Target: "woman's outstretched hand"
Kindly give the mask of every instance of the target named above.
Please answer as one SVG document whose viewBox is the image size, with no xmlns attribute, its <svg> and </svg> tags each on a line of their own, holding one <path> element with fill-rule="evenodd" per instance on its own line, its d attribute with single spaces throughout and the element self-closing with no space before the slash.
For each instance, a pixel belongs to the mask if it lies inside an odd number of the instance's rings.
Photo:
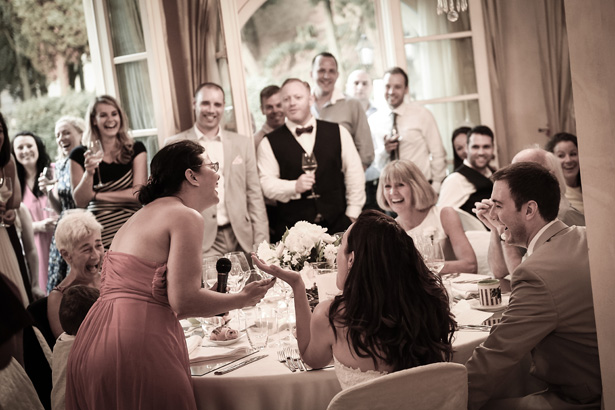
<svg viewBox="0 0 615 410">
<path fill-rule="evenodd" d="M 299 273 L 291 270 L 287 270 L 275 265 L 268 265 L 262 260 L 257 257 L 255 253 L 252 253 L 252 260 L 257 267 L 261 270 L 278 278 L 284 281 L 294 288 L 297 283 L 304 283 Z"/>
</svg>

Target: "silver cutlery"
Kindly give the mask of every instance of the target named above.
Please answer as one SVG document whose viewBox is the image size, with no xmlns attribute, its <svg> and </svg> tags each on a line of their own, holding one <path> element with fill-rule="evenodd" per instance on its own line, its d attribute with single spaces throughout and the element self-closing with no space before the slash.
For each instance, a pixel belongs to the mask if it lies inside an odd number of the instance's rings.
<svg viewBox="0 0 615 410">
<path fill-rule="evenodd" d="M 287 347 L 286 347 L 282 350 L 284 350 L 284 355 L 285 353 L 287 363 L 290 363 L 296 370 L 300 370 L 300 367 L 298 363 L 293 359 L 292 354 L 291 348 Z"/>
<path fill-rule="evenodd" d="M 298 349 L 297 348 L 293 348 L 291 352 L 293 359 L 294 360 L 295 360 L 299 367 L 300 371 L 307 371 L 307 368 L 301 357 Z"/>
<path fill-rule="evenodd" d="M 491 330 L 491 326 L 487 325 L 460 325 L 459 324 L 458 329 L 463 330 L 486 331 L 488 331 L 487 332 Z"/>
<path fill-rule="evenodd" d="M 293 365 L 286 360 L 285 354 L 283 350 L 278 350 L 277 353 L 278 357 L 278 361 L 285 364 L 289 369 L 291 372 L 295 372 L 296 370 Z"/>
<path fill-rule="evenodd" d="M 213 373 L 216 375 L 223 375 L 235 370 L 244 366 L 262 359 L 268 356 L 268 355 L 264 354 L 266 355 L 260 355 L 238 363 L 223 370 L 218 370 Z"/>
<path fill-rule="evenodd" d="M 479 281 L 482 280 L 482 279 L 478 280 L 468 280 L 454 281 L 451 283 L 460 284 L 478 284 Z"/>
</svg>

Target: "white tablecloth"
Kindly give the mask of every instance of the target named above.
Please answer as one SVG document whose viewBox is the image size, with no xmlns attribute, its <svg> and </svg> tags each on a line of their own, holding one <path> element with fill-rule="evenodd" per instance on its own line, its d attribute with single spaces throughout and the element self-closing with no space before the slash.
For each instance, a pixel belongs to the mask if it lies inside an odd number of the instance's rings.
<svg viewBox="0 0 615 410">
<path fill-rule="evenodd" d="M 194 390 L 198 409 L 206 410 L 273 410 L 277 409 L 310 410 L 326 409 L 330 401 L 341 389 L 333 368 L 313 371 L 291 373 L 285 365 L 277 360 L 276 348 L 268 348 L 262 351 L 270 356 L 221 376 L 210 373 L 204 376 L 193 376 Z M 453 361 L 463 364 L 468 360 L 476 346 L 486 339 L 488 332 L 460 330 L 456 333 L 453 345 L 455 350 Z M 244 340 L 231 347 L 240 346 L 248 341 Z"/>
</svg>

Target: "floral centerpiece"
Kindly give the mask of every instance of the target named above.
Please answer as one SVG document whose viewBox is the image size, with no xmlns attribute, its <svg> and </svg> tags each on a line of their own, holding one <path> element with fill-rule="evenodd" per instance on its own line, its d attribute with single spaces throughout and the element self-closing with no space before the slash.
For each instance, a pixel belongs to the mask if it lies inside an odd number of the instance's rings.
<svg viewBox="0 0 615 410">
<path fill-rule="evenodd" d="M 268 263 L 283 267 L 288 267 L 293 270 L 300 272 L 310 263 L 315 262 L 325 262 L 332 267 L 334 266 L 341 238 L 327 234 L 327 228 L 304 221 L 299 221 L 292 228 L 287 229 L 280 242 L 276 244 L 269 244 L 264 241 L 259 245 L 257 252 L 258 257 Z"/>
</svg>

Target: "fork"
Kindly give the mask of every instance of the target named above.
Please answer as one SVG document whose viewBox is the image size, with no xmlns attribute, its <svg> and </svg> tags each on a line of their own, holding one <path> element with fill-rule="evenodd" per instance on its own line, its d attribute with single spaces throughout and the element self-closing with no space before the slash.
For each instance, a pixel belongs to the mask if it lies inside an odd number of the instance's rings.
<svg viewBox="0 0 615 410">
<path fill-rule="evenodd" d="M 293 359 L 297 362 L 301 371 L 307 371 L 307 368 L 301 357 L 298 349 L 296 348 L 295 348 L 291 351 Z"/>
<path fill-rule="evenodd" d="M 291 363 L 294 368 L 304 372 L 299 363 L 293 356 L 292 349 L 289 347 L 284 348 L 284 350 L 286 357 L 286 359 L 287 363 Z"/>
<path fill-rule="evenodd" d="M 288 361 L 286 359 L 285 354 L 283 350 L 278 350 L 277 352 L 278 360 L 280 363 L 284 363 L 289 369 L 291 372 L 295 372 L 296 370 L 292 364 Z"/>
</svg>

